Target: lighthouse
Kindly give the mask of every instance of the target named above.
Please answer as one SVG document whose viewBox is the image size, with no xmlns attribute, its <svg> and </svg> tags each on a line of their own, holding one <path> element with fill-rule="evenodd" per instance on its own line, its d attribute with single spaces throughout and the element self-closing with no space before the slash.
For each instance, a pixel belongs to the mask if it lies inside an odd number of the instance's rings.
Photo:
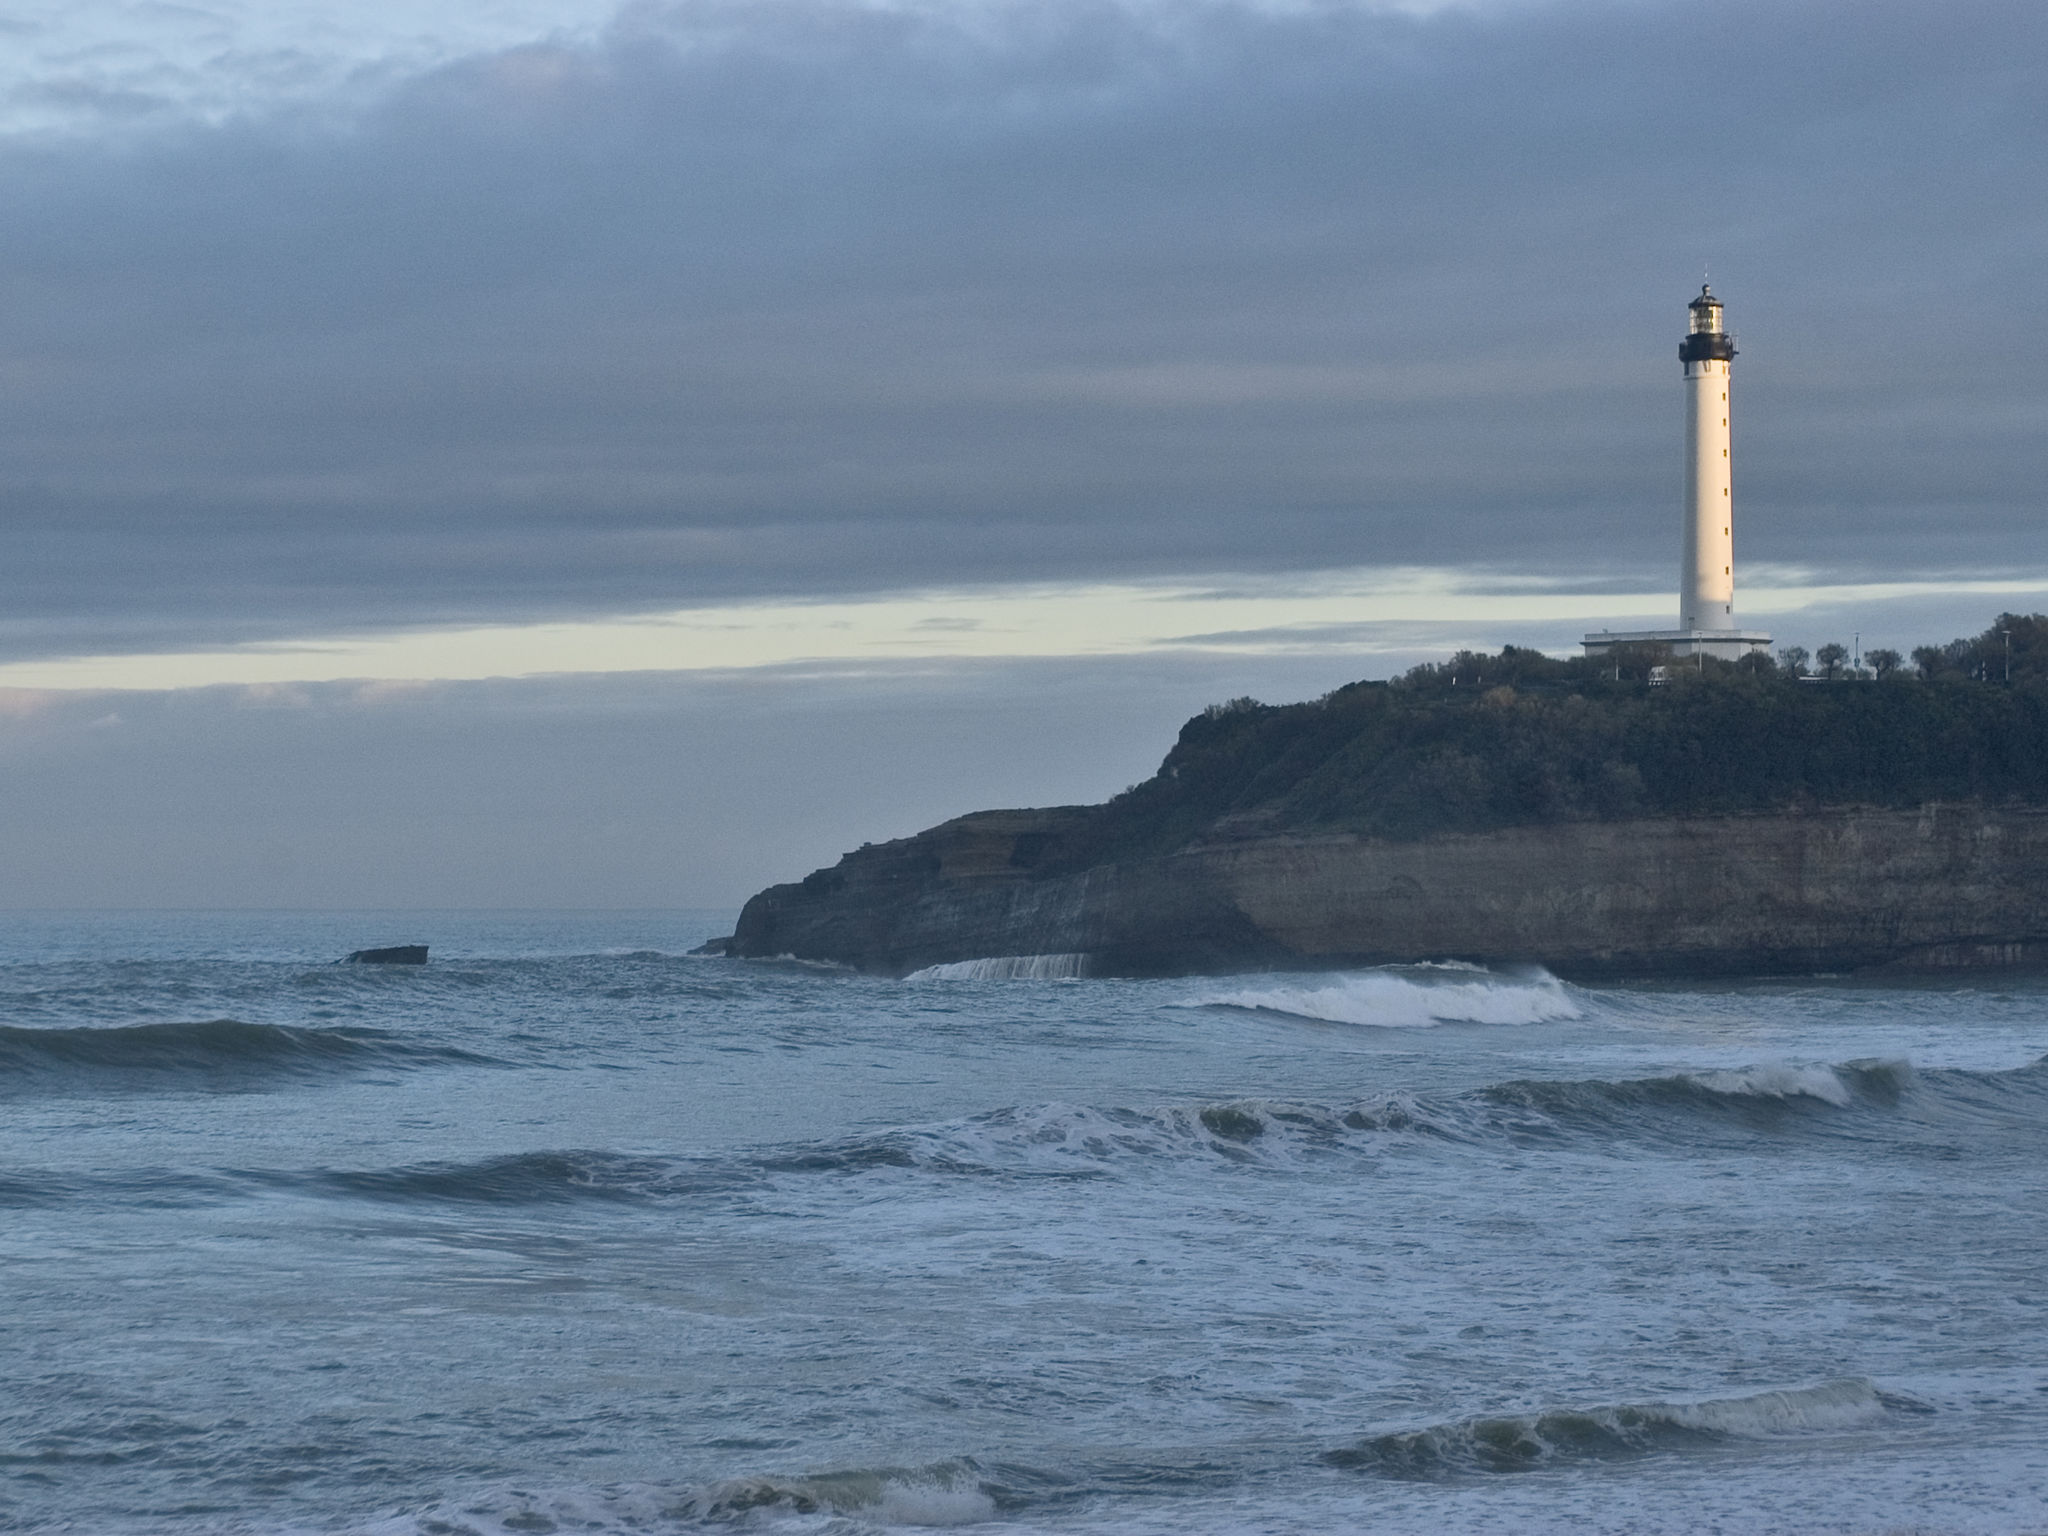
<svg viewBox="0 0 2048 1536">
<path fill-rule="evenodd" d="M 1621 643 L 1663 643 L 1675 656 L 1708 655 L 1730 660 L 1769 647 L 1770 634 L 1738 628 L 1734 607 L 1731 405 L 1731 371 L 1736 349 L 1725 325 L 1723 302 L 1706 285 L 1688 305 L 1688 330 L 1679 348 L 1685 390 L 1686 450 L 1677 627 L 1669 631 L 1602 632 L 1584 637 L 1587 654 L 1600 654 Z"/>
<path fill-rule="evenodd" d="M 1734 346 L 1723 325 L 1723 305 L 1704 284 L 1700 296 L 1689 303 L 1689 331 L 1680 347 L 1686 390 L 1686 486 L 1681 568 L 1679 630 L 1687 632 L 1734 630 L 1733 603 L 1732 479 L 1729 389 Z"/>
</svg>

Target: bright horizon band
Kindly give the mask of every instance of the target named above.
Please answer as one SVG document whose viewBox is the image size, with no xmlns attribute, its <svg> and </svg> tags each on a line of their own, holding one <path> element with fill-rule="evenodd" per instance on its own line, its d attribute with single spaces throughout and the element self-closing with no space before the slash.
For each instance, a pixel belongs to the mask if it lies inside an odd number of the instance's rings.
<svg viewBox="0 0 2048 1536">
<path fill-rule="evenodd" d="M 715 671 L 810 664 L 858 666 L 1045 657 L 1096 657 L 1186 651 L 1244 655 L 1354 655 L 1496 644 L 1500 625 L 1556 625 L 1558 647 L 1590 619 L 1647 617 L 1661 600 L 1655 592 L 1585 592 L 1526 578 L 1483 580 L 1451 569 L 1365 569 L 1240 579 L 1223 589 L 1194 579 L 1080 586 L 1004 585 L 809 602 L 756 602 L 539 624 L 511 624 L 319 637 L 207 649 L 55 657 L 0 664 L 0 694 L 148 690 L 342 681 L 446 681 L 628 672 Z M 2029 604 L 2048 599 L 2048 571 L 1867 583 L 1825 582 L 1786 570 L 1748 591 L 1750 609 L 1787 617 L 1812 610 L 1857 608 L 1868 634 L 1878 606 L 1953 601 Z M 1616 631 L 1591 636 L 1592 642 L 1641 638 Z"/>
</svg>

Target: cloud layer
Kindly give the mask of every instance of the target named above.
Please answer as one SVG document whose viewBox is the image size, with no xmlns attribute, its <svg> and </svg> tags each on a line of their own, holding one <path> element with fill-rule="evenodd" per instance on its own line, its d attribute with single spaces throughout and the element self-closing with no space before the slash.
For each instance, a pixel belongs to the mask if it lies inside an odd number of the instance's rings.
<svg viewBox="0 0 2048 1536">
<path fill-rule="evenodd" d="M 0 141 L 0 521 L 0 659 L 392 627 L 573 618 L 761 596 L 855 593 L 960 581 L 1134 579 L 1168 573 L 1458 564 L 1664 585 L 1675 537 L 1678 336 L 1688 286 L 1707 263 L 1739 329 L 1738 552 L 1847 577 L 2048 567 L 2036 504 L 2048 397 L 2030 353 L 2041 305 L 2048 14 L 2028 3 L 1559 3 L 1433 10 L 1088 0 L 911 7 L 781 0 L 629 7 L 594 41 L 553 40 L 466 57 L 340 100 L 335 91 L 133 128 Z"/>
</svg>

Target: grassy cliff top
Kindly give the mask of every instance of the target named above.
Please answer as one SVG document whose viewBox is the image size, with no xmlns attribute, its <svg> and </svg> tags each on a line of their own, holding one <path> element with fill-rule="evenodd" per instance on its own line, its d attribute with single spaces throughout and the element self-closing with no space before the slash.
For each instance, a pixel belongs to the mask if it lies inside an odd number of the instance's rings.
<svg viewBox="0 0 2048 1536">
<path fill-rule="evenodd" d="M 1399 838 L 1578 820 L 1764 812 L 1815 805 L 1909 806 L 1961 798 L 2048 805 L 2048 617 L 2004 615 L 1984 636 L 1916 650 L 1910 667 L 1890 652 L 1872 652 L 1880 668 L 1853 675 L 1823 648 L 1824 676 L 1803 675 L 1803 652 L 1788 667 L 1761 654 L 1736 663 L 1669 658 L 1647 650 L 1605 659 L 1559 660 L 1512 646 L 1493 656 L 1467 652 L 1387 682 L 1354 683 L 1314 702 L 1275 707 L 1244 699 L 1213 707 L 1188 722 L 1156 775 L 1109 802 L 1044 853 L 1043 873 L 1235 835 L 1341 831 Z"/>
</svg>

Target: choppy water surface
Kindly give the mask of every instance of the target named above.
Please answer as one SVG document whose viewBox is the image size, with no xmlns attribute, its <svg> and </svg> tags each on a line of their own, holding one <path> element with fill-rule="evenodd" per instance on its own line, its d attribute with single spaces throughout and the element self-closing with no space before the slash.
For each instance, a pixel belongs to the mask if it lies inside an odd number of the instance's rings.
<svg viewBox="0 0 2048 1536">
<path fill-rule="evenodd" d="M 4 917 L 0 942 L 0 1526 L 103 1532 L 845 1531 L 965 1523 L 993 1532 L 2016 1532 L 2048 1526 L 2041 1452 L 2048 1430 L 2048 988 L 2034 981 L 1891 987 L 1856 981 L 1591 989 L 1461 968 L 1147 982 L 1049 979 L 1013 964 L 891 982 L 798 966 L 686 959 L 725 914 Z M 426 969 L 327 965 L 361 945 L 432 942 Z"/>
</svg>

